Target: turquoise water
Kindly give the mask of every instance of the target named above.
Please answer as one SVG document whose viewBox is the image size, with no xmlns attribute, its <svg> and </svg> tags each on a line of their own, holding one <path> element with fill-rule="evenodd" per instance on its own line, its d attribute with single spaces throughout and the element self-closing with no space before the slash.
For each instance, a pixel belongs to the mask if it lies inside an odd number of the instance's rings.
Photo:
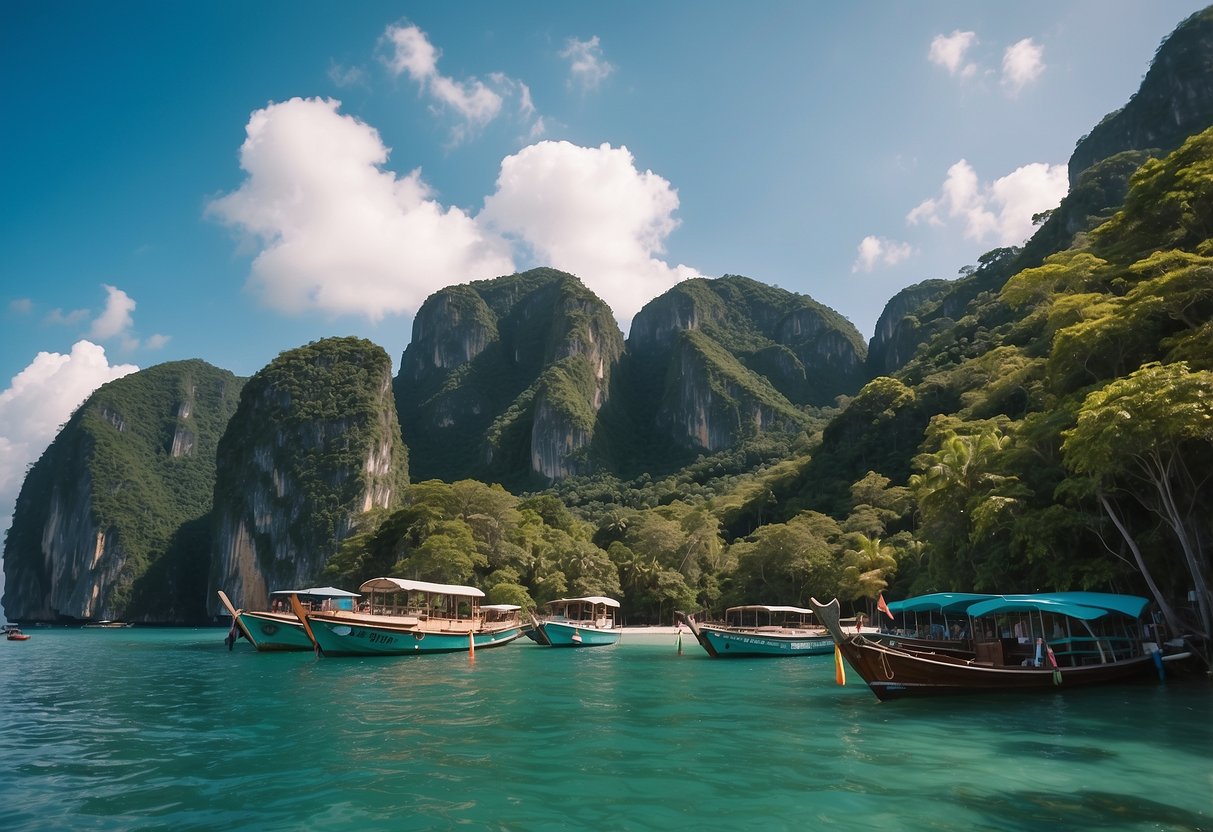
<svg viewBox="0 0 1213 832">
<path fill-rule="evenodd" d="M 0 723 L 0 830 L 395 830 L 464 828 L 522 830 L 772 829 L 939 830 L 1213 830 L 1213 689 L 1207 682 L 1147 683 L 1059 695 L 966 698 L 880 703 L 855 677 L 844 689 L 834 685 L 832 656 L 779 660 L 711 660 L 692 641 L 680 657 L 672 644 L 555 651 L 522 641 L 475 655 L 317 659 L 310 654 L 257 654 L 243 641 L 230 653 L 223 645 L 224 630 L 32 630 L 28 643 L 0 643 L 0 687 L 6 704 Z"/>
</svg>

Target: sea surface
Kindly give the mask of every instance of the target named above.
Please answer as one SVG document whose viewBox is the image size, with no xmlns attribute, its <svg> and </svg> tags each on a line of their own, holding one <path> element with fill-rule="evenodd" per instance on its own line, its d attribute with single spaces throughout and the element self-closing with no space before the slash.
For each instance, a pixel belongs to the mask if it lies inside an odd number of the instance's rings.
<svg viewBox="0 0 1213 832">
<path fill-rule="evenodd" d="M 34 629 L 28 642 L 0 642 L 0 830 L 309 830 L 749 830 L 1213 830 L 1213 688 L 1206 680 L 1155 680 L 1095 690 L 880 703 L 854 674 L 839 688 L 830 656 L 759 660 L 711 660 L 693 641 L 664 643 L 571 650 L 546 649 L 525 640 L 478 653 L 376 658 L 318 658 L 309 653 L 257 654 L 242 640 L 229 653 L 222 629 Z"/>
</svg>

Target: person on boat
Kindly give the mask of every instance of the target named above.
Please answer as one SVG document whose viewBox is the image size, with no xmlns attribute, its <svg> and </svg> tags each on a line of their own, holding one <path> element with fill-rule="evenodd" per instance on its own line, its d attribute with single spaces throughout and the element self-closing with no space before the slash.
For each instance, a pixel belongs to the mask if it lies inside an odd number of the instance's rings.
<svg viewBox="0 0 1213 832">
<path fill-rule="evenodd" d="M 959 640 L 962 638 L 961 631 L 961 627 L 959 623 L 953 623 L 951 627 L 950 638 L 953 640 Z"/>
</svg>

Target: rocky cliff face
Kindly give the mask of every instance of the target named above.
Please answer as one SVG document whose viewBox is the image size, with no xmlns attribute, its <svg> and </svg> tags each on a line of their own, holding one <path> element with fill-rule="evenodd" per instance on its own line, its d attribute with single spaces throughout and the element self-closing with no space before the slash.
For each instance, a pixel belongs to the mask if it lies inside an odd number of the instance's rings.
<svg viewBox="0 0 1213 832">
<path fill-rule="evenodd" d="M 868 349 L 867 362 L 869 374 L 873 377 L 891 374 L 908 362 L 922 340 L 921 324 L 917 313 L 932 309 L 937 303 L 952 287 L 952 282 L 943 280 L 928 280 L 901 290 L 887 303 L 878 320 Z"/>
<path fill-rule="evenodd" d="M 220 434 L 235 408 L 242 380 L 200 361 L 183 361 L 159 365 L 112 382 L 98 389 L 75 413 L 27 476 L 19 497 L 4 552 L 6 585 L 3 605 L 9 618 L 41 621 L 109 619 L 168 622 L 196 619 L 203 610 L 195 576 L 206 571 L 205 556 L 182 531 L 210 511 L 214 480 L 214 457 Z"/>
<path fill-rule="evenodd" d="M 408 478 L 408 455 L 401 439 L 391 388 L 391 362 L 385 351 L 370 342 L 353 338 L 325 339 L 283 354 L 250 379 L 218 448 L 211 567 L 207 601 L 211 612 L 217 612 L 214 589 L 224 589 L 236 604 L 249 608 L 264 607 L 272 590 L 311 585 L 360 515 L 374 508 L 392 508 Z"/>
<path fill-rule="evenodd" d="M 418 479 L 478 476 L 517 483 L 537 478 L 548 481 L 588 470 L 597 414 L 607 398 L 612 373 L 624 344 L 608 307 L 571 275 L 549 269 L 537 269 L 525 273 L 447 288 L 430 297 L 415 317 L 413 339 L 403 354 L 394 389 L 403 432 L 411 450 L 413 470 Z"/>
<path fill-rule="evenodd" d="M 803 406 L 829 405 L 839 394 L 856 392 L 863 381 L 866 350 L 858 333 L 848 320 L 808 298 L 735 275 L 712 280 L 685 280 L 643 308 L 633 322 L 627 346 L 636 425 L 654 424 L 668 439 L 690 450 L 715 451 L 732 445 L 746 436 L 769 430 L 794 430 L 804 422 Z"/>
<path fill-rule="evenodd" d="M 1161 45 L 1138 91 L 1122 109 L 1108 115 L 1086 136 L 1079 141 L 1069 163 L 1069 178 L 1072 187 L 1077 184 L 1080 174 L 1099 161 L 1126 150 L 1153 150 L 1165 153 L 1175 149 L 1187 138 L 1213 126 L 1213 6 L 1190 16 Z"/>
</svg>

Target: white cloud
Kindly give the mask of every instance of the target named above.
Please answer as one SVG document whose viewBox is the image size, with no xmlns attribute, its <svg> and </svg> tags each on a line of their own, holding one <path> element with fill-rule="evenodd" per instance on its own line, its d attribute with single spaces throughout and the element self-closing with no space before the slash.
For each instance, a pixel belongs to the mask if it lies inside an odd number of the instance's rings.
<svg viewBox="0 0 1213 832">
<path fill-rule="evenodd" d="M 391 46 L 391 54 L 383 59 L 395 77 L 406 73 L 436 104 L 436 110 L 448 109 L 454 111 L 463 121 L 452 130 L 452 142 L 459 143 L 501 115 L 506 98 L 519 98 L 518 113 L 526 121 L 536 116 L 528 85 L 499 72 L 489 73 L 491 86 L 474 77 L 460 80 L 442 74 L 437 67 L 441 53 L 418 26 L 410 25 L 389 25 L 382 38 Z"/>
<path fill-rule="evenodd" d="M 144 346 L 150 350 L 158 350 L 166 346 L 172 337 L 158 333 L 150 336 L 145 341 Z"/>
<path fill-rule="evenodd" d="M 85 340 L 75 343 L 69 355 L 40 352 L 29 365 L 12 379 L 8 388 L 0 393 L 0 528 L 8 529 L 12 511 L 28 465 L 37 459 L 78 405 L 102 384 L 136 371 L 134 364 L 110 365 L 102 347 Z"/>
<path fill-rule="evenodd" d="M 1003 59 L 1003 83 L 1013 95 L 1018 93 L 1024 86 L 1040 77 L 1046 67 L 1043 61 L 1043 47 L 1036 45 L 1029 37 L 1019 41 L 1006 49 Z"/>
<path fill-rule="evenodd" d="M 570 72 L 569 85 L 579 87 L 583 92 L 595 89 L 614 71 L 615 67 L 604 59 L 599 38 L 595 35 L 585 42 L 571 37 L 566 42 L 566 48 L 559 53 L 560 57 L 568 59 L 570 63 Z"/>
<path fill-rule="evenodd" d="M 60 308 L 55 308 L 48 313 L 45 319 L 47 323 L 55 325 L 73 326 L 80 323 L 89 317 L 89 311 L 86 309 L 78 309 L 65 313 Z"/>
<path fill-rule="evenodd" d="M 869 235 L 864 238 L 857 247 L 857 258 L 852 267 L 852 273 L 861 272 L 872 272 L 877 265 L 891 266 L 903 261 L 912 255 L 913 249 L 910 244 Z"/>
<path fill-rule="evenodd" d="M 624 147 L 585 148 L 566 142 L 545 141 L 529 146 L 502 161 L 495 193 L 487 198 L 479 219 L 527 244 L 538 262 L 575 274 L 610 306 L 626 332 L 632 316 L 648 301 L 681 280 L 698 274 L 686 265 L 671 266 L 656 256 L 664 253 L 666 237 L 679 225 L 673 215 L 679 204 L 677 193 L 667 180 L 651 171 L 637 171 L 632 154 Z"/>
<path fill-rule="evenodd" d="M 126 333 L 133 326 L 133 319 L 131 314 L 136 307 L 136 302 L 122 290 L 110 285 L 103 285 L 107 295 L 105 310 L 93 321 L 89 334 L 91 338 L 107 340 Z"/>
<path fill-rule="evenodd" d="M 913 225 L 924 221 L 937 226 L 946 225 L 945 218 L 962 221 L 966 238 L 981 242 L 993 241 L 999 245 L 1019 245 L 1032 234 L 1033 228 L 1031 217 L 1035 214 L 1056 207 L 1068 191 L 1067 166 L 1034 163 L 1023 166 L 988 185 L 983 185 L 971 165 L 963 158 L 949 169 L 939 197 L 925 200 L 907 215 L 907 222 Z"/>
<path fill-rule="evenodd" d="M 249 284 L 268 306 L 287 313 L 314 311 L 360 315 L 376 322 L 386 315 L 413 312 L 428 295 L 446 285 L 511 273 L 514 265 L 506 241 L 485 233 L 474 220 L 456 207 L 445 208 L 433 198 L 418 169 L 402 177 L 381 168 L 390 155 L 375 128 L 338 112 L 340 101 L 295 98 L 252 113 L 246 129 L 247 137 L 240 151 L 240 165 L 247 175 L 239 189 L 209 203 L 208 214 L 255 237 L 262 248 L 253 263 Z"/>
<path fill-rule="evenodd" d="M 335 61 L 331 61 L 329 66 L 328 73 L 329 78 L 336 86 L 344 88 L 366 84 L 366 73 L 362 68 L 355 66 L 346 66 L 339 64 Z"/>
<path fill-rule="evenodd" d="M 33 301 L 29 298 L 19 298 L 9 301 L 9 311 L 14 314 L 23 316 L 31 313 L 33 309 Z"/>
<path fill-rule="evenodd" d="M 932 41 L 927 57 L 931 62 L 946 68 L 950 74 L 969 78 L 977 72 L 977 64 L 964 62 L 967 51 L 979 42 L 974 32 L 956 30 L 950 35 L 937 35 Z"/>
</svg>

